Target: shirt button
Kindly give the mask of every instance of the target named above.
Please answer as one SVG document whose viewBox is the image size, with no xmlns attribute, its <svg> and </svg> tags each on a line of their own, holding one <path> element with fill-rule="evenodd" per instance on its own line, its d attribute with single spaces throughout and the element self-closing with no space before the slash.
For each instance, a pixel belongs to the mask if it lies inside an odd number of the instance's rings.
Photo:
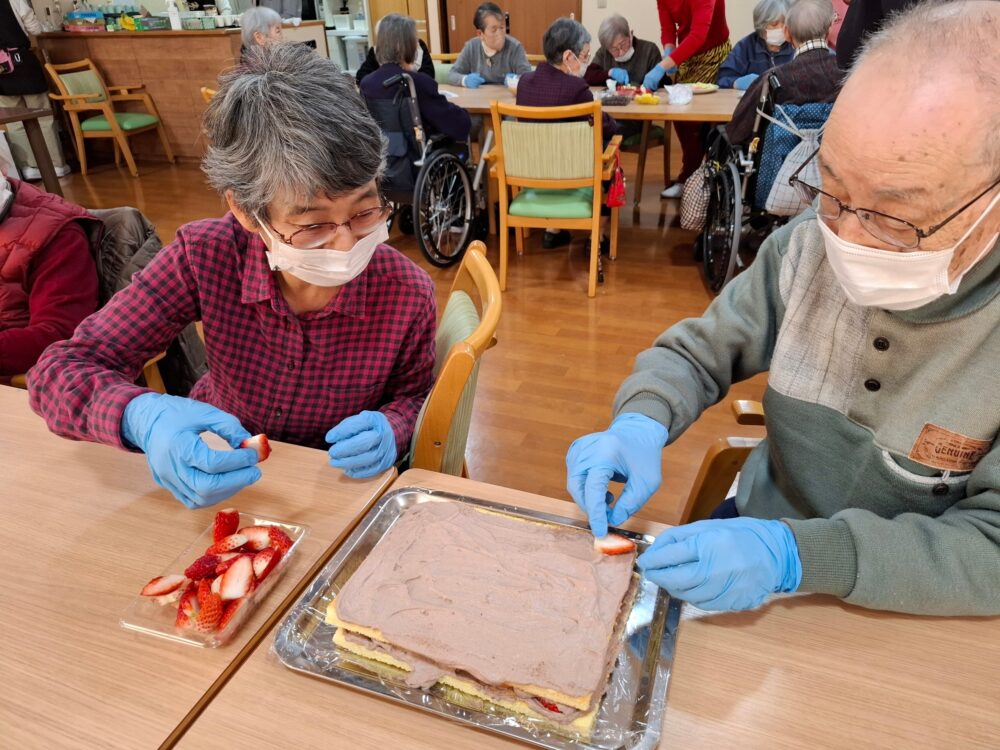
<svg viewBox="0 0 1000 750">
<path fill-rule="evenodd" d="M 292 371 L 296 368 L 296 364 L 295 360 L 289 360 L 287 364 L 287 370 Z"/>
<path fill-rule="evenodd" d="M 882 387 L 879 381 L 875 379 L 868 379 L 863 383 L 866 389 L 871 392 L 877 392 Z"/>
<path fill-rule="evenodd" d="M 948 494 L 949 490 L 949 486 L 945 483 L 937 483 L 932 489 L 933 495 L 938 496 L 943 496 Z"/>
<path fill-rule="evenodd" d="M 274 410 L 274 416 L 279 418 L 283 416 L 283 411 L 281 407 L 279 407 Z"/>
<path fill-rule="evenodd" d="M 874 340 L 873 344 L 876 350 L 881 351 L 885 351 L 889 349 L 890 344 L 887 338 L 879 337 Z"/>
</svg>

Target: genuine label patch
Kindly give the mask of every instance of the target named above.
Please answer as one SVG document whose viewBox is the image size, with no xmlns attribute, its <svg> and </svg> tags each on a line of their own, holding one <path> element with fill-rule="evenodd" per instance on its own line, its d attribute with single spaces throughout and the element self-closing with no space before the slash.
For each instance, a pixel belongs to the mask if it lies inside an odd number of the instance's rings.
<svg viewBox="0 0 1000 750">
<path fill-rule="evenodd" d="M 991 441 L 972 438 L 946 429 L 927 422 L 921 431 L 913 445 L 908 457 L 912 460 L 929 467 L 947 471 L 972 471 L 979 461 L 990 449 Z"/>
</svg>

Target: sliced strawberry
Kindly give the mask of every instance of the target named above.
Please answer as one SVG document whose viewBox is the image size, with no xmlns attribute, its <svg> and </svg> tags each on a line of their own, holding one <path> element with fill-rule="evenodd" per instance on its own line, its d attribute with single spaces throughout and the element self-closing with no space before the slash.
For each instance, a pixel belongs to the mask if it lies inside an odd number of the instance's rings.
<svg viewBox="0 0 1000 750">
<path fill-rule="evenodd" d="M 206 550 L 206 555 L 217 555 L 222 553 L 231 552 L 240 548 L 248 542 L 247 537 L 240 533 L 236 533 L 228 536 L 217 542 Z"/>
<path fill-rule="evenodd" d="M 189 628 L 200 610 L 197 595 L 197 587 L 192 583 L 182 595 L 179 602 L 175 625 L 179 628 Z"/>
<path fill-rule="evenodd" d="M 594 549 L 606 555 L 615 555 L 626 554 L 635 551 L 636 547 L 635 543 L 631 540 L 618 534 L 610 533 L 608 535 L 594 540 Z"/>
<path fill-rule="evenodd" d="M 271 545 L 271 540 L 269 530 L 272 527 L 266 526 L 249 526 L 239 530 L 238 535 L 246 537 L 247 543 L 247 549 L 256 552 L 263 550 Z"/>
<path fill-rule="evenodd" d="M 220 575 L 213 580 L 211 586 L 211 591 L 214 593 L 219 594 L 221 590 L 222 576 Z"/>
<path fill-rule="evenodd" d="M 202 579 L 198 581 L 197 590 L 197 599 L 199 606 L 204 607 L 208 597 L 212 595 L 211 588 L 212 581 L 208 579 Z"/>
<path fill-rule="evenodd" d="M 223 607 L 222 600 L 218 594 L 209 592 L 207 597 L 196 617 L 194 622 L 194 626 L 197 631 L 206 633 L 216 630 L 222 617 Z"/>
<path fill-rule="evenodd" d="M 253 570 L 255 578 L 258 582 L 263 581 L 268 574 L 276 567 L 282 556 L 282 552 L 274 548 L 267 548 L 257 553 L 253 559 Z"/>
<path fill-rule="evenodd" d="M 240 517 L 239 511 L 233 508 L 229 508 L 217 512 L 214 520 L 213 533 L 213 541 L 218 542 L 230 535 L 236 533 L 239 527 Z"/>
<path fill-rule="evenodd" d="M 555 703 L 539 697 L 535 697 L 536 702 L 543 706 L 546 709 L 551 712 L 558 713 L 563 713 Z"/>
<path fill-rule="evenodd" d="M 216 573 L 216 568 L 219 563 L 219 557 L 212 555 L 204 555 L 200 557 L 185 570 L 185 576 L 192 580 L 197 580 L 214 577 Z"/>
<path fill-rule="evenodd" d="M 243 556 L 235 560 L 227 571 L 223 574 L 221 586 L 219 593 L 222 599 L 226 601 L 237 599 L 244 596 L 251 591 L 255 583 L 252 559 L 248 556 Z"/>
<path fill-rule="evenodd" d="M 278 550 L 284 555 L 291 547 L 293 543 L 289 536 L 281 529 L 275 526 L 268 526 L 268 531 L 270 542 L 270 546 Z"/>
<path fill-rule="evenodd" d="M 251 448 L 257 451 L 258 455 L 258 463 L 265 461 L 271 453 L 271 449 L 268 438 L 265 434 L 259 434 L 245 440 L 240 444 L 240 448 Z"/>
<path fill-rule="evenodd" d="M 246 603 L 245 597 L 224 603 L 223 614 L 218 626 L 218 630 L 223 630 L 236 616 L 241 609 Z"/>
<path fill-rule="evenodd" d="M 233 552 L 235 553 L 224 553 L 218 556 L 219 561 L 216 566 L 215 573 L 216 576 L 221 576 L 230 566 L 235 559 L 241 556 L 242 553 Z"/>
<path fill-rule="evenodd" d="M 162 596 L 172 592 L 179 588 L 186 580 L 185 576 L 177 574 L 169 574 L 171 575 L 157 577 L 148 582 L 143 588 L 141 592 L 141 596 L 154 597 Z"/>
</svg>

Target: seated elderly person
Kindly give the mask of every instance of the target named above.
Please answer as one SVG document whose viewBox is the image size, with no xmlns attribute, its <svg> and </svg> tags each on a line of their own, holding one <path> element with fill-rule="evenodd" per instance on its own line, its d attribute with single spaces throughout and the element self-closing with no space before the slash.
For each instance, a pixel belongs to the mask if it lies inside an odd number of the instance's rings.
<svg viewBox="0 0 1000 750">
<path fill-rule="evenodd" d="M 607 80 L 611 79 L 622 85 L 639 84 L 650 69 L 662 60 L 662 52 L 654 42 L 636 38 L 630 28 L 627 20 L 621 15 L 616 13 L 604 19 L 598 30 L 598 38 L 600 46 L 586 72 L 585 78 L 590 85 L 604 86 Z"/>
<path fill-rule="evenodd" d="M 361 84 L 361 91 L 366 100 L 393 99 L 398 93 L 396 86 L 388 89 L 382 85 L 389 79 L 404 72 L 410 74 L 414 82 L 421 119 L 429 135 L 439 133 L 458 141 L 466 141 L 470 131 L 470 117 L 467 111 L 450 102 L 439 92 L 437 83 L 433 78 L 417 71 L 416 55 L 419 49 L 415 21 L 410 17 L 397 14 L 389 14 L 380 20 L 377 56 L 380 67 L 365 77 Z"/>
<path fill-rule="evenodd" d="M 415 58 L 413 62 L 414 69 L 435 79 L 435 72 L 431 54 L 424 41 L 418 38 L 418 46 Z M 359 86 L 365 77 L 379 68 L 380 63 L 377 58 L 376 47 L 369 47 L 366 57 L 356 74 L 356 80 Z M 378 36 L 381 26 L 381 19 L 375 26 L 376 40 L 376 46 L 378 43 Z"/>
<path fill-rule="evenodd" d="M 785 16 L 788 10 L 788 0 L 759 0 L 753 11 L 754 31 L 736 43 L 729 55 L 720 67 L 716 81 L 721 88 L 734 88 L 744 91 L 765 71 L 784 64 L 793 59 L 795 49 L 785 38 Z"/>
<path fill-rule="evenodd" d="M 506 23 L 504 13 L 499 6 L 491 2 L 484 2 L 476 8 L 473 21 L 477 32 L 476 37 L 466 43 L 448 74 L 448 83 L 476 89 L 483 84 L 504 84 L 508 75 L 520 75 L 531 70 L 523 45 L 516 39 L 506 34 Z"/>
<path fill-rule="evenodd" d="M 826 37 L 834 16 L 830 0 L 796 0 L 788 11 L 785 30 L 786 37 L 795 48 L 794 58 L 785 65 L 768 70 L 752 83 L 738 103 L 731 120 L 725 128 L 729 143 L 743 145 L 751 139 L 762 89 L 768 75 L 774 72 L 781 86 L 772 93 L 774 104 L 830 103 L 835 101 L 840 90 L 844 74 L 837 66 L 836 58 L 827 46 Z"/>
<path fill-rule="evenodd" d="M 569 18 L 559 18 L 548 28 L 543 37 L 543 50 L 546 60 L 538 65 L 536 70 L 521 76 L 516 93 L 516 104 L 523 106 L 552 107 L 594 102 L 594 97 L 583 77 L 590 60 L 590 34 L 582 24 Z M 544 248 L 550 249 L 570 243 L 570 233 L 565 230 L 558 231 L 546 230 L 542 242 Z M 606 112 L 602 112 L 602 133 L 605 143 L 618 132 L 618 123 Z"/>
<path fill-rule="evenodd" d="M 409 446 L 417 414 L 432 384 L 436 311 L 434 286 L 426 273 L 385 243 L 390 208 L 378 193 L 383 160 L 382 135 L 348 77 L 332 62 L 297 43 L 252 48 L 244 64 L 224 74 L 203 120 L 208 147 L 202 170 L 232 209 L 224 217 L 191 222 L 108 304 L 81 324 L 72 339 L 51 346 L 28 376 L 30 403 L 57 435 L 145 452 L 154 479 L 189 507 L 211 506 L 261 478 L 256 450 L 238 447 L 254 433 L 311 447 L 329 446 L 330 463 L 353 477 L 372 476 L 390 468 Z M 157 394 L 134 384 L 145 361 L 165 348 L 188 323 L 203 322 L 208 371 L 186 398 Z M 211 450 L 198 435 L 207 429 L 223 437 L 234 450 Z"/>
<path fill-rule="evenodd" d="M 81 321 L 96 310 L 98 305 L 98 277 L 90 242 L 100 236 L 101 224 L 83 209 L 49 193 L 40 191 L 29 184 L 0 176 L 0 383 L 9 383 L 11 376 L 26 373 L 50 344 L 69 337 Z"/>
<path fill-rule="evenodd" d="M 241 60 L 243 60 L 250 49 L 257 46 L 265 46 L 282 41 L 282 19 L 278 12 L 269 7 L 258 6 L 250 8 L 240 16 L 241 38 Z"/>
<path fill-rule="evenodd" d="M 753 450 L 740 475 L 736 496 L 718 507 L 713 518 L 666 530 L 637 561 L 648 580 L 705 610 L 740 610 L 759 606 L 774 592 L 826 593 L 862 607 L 934 615 L 999 615 L 1000 603 L 1000 401 L 995 396 L 1000 348 L 1000 146 L 995 126 L 1000 116 L 1000 79 L 983 73 L 983 50 L 1000 50 L 1000 3 L 981 0 L 918 5 L 896 17 L 868 40 L 832 110 L 817 157 L 822 187 L 796 178 L 793 185 L 816 206 L 769 237 L 748 269 L 734 279 L 701 317 L 679 322 L 638 356 L 634 372 L 618 390 L 611 429 L 576 440 L 567 455 L 569 490 L 586 509 L 598 537 L 639 509 L 661 483 L 661 452 L 736 382 L 767 371 L 767 437 Z M 616 502 L 606 488 L 613 475 L 626 484 Z"/>
</svg>

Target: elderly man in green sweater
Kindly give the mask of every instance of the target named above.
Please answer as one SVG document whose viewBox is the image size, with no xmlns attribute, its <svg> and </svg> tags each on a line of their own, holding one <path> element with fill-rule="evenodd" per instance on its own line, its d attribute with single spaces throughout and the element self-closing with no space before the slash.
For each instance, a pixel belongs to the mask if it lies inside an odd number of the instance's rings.
<svg viewBox="0 0 1000 750">
<path fill-rule="evenodd" d="M 736 382 L 769 369 L 765 406 L 769 436 L 751 453 L 728 513 L 666 531 L 638 560 L 647 577 L 674 595 L 706 609 L 734 610 L 758 607 L 772 592 L 823 592 L 869 608 L 942 615 L 1000 615 L 1000 196 L 1000 87 L 1000 2 L 961 0 L 912 9 L 871 39 L 856 62 L 830 117 L 818 158 L 823 185 L 793 182 L 815 208 L 767 239 L 751 267 L 731 283 L 701 318 L 685 320 L 665 332 L 642 354 L 615 398 L 615 418 L 607 431 L 579 438 L 567 454 L 569 491 L 587 512 L 598 537 L 634 513 L 660 485 L 660 452 Z M 626 483 L 616 502 L 606 488 L 611 479 Z"/>
</svg>

